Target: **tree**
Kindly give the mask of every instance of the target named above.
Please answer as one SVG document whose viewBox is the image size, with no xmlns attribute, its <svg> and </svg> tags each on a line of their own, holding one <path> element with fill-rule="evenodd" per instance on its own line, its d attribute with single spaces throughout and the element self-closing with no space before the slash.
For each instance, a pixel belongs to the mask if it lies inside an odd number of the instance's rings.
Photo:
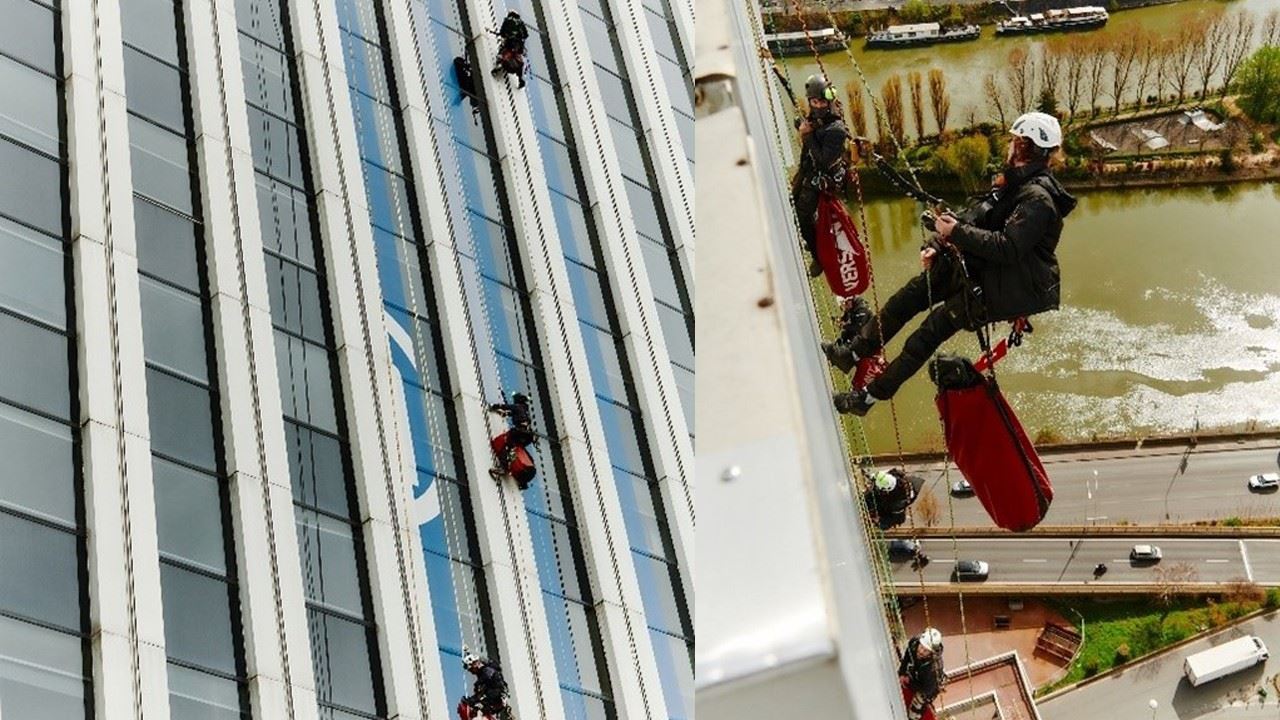
<svg viewBox="0 0 1280 720">
<path fill-rule="evenodd" d="M 1059 89 L 1065 57 L 1065 51 L 1064 44 L 1060 42 L 1049 42 L 1044 45 L 1040 65 L 1040 77 L 1041 97 L 1046 91 L 1054 97 L 1058 97 Z"/>
<path fill-rule="evenodd" d="M 1266 595 L 1264 590 L 1260 585 L 1245 578 L 1239 577 L 1227 582 L 1224 587 L 1222 597 L 1224 601 L 1235 603 L 1262 603 L 1265 599 Z"/>
<path fill-rule="evenodd" d="M 934 156 L 934 170 L 956 176 L 966 193 L 972 193 L 978 191 L 986 177 L 986 171 L 992 155 L 990 143 L 984 135 L 973 135 L 959 139 L 939 148 Z"/>
<path fill-rule="evenodd" d="M 901 78 L 895 74 L 887 79 L 882 88 L 882 98 L 890 135 L 899 147 L 905 144 L 905 122 L 903 102 Z"/>
<path fill-rule="evenodd" d="M 1208 85 L 1222 63 L 1227 47 L 1228 37 L 1230 30 L 1227 17 L 1220 11 L 1207 16 L 1202 20 L 1203 30 L 1197 37 L 1199 43 L 1195 60 L 1195 69 L 1198 74 L 1201 87 L 1199 96 L 1202 101 L 1207 97 Z"/>
<path fill-rule="evenodd" d="M 1135 80 L 1135 88 L 1138 108 L 1144 104 L 1149 84 L 1156 79 L 1157 69 L 1160 58 L 1161 47 L 1158 38 L 1149 31 L 1141 30 L 1140 35 Z"/>
<path fill-rule="evenodd" d="M 1264 18 L 1262 26 L 1261 41 L 1262 46 L 1269 46 L 1280 45 L 1280 9 L 1271 10 Z"/>
<path fill-rule="evenodd" d="M 1223 80 L 1221 92 L 1225 96 L 1248 52 L 1255 28 L 1255 22 L 1252 14 L 1244 12 L 1239 12 L 1234 15 L 1234 22 L 1230 23 L 1226 41 L 1226 47 L 1223 60 Z"/>
<path fill-rule="evenodd" d="M 1198 571 L 1194 565 L 1184 561 L 1170 565 L 1156 568 L 1154 573 L 1158 600 L 1167 607 L 1172 605 L 1178 596 L 1189 590 L 1191 585 L 1195 584 L 1198 580 Z"/>
<path fill-rule="evenodd" d="M 1008 54 L 1005 72 L 1005 79 L 1011 91 L 1013 104 L 1017 112 L 1024 112 L 1031 106 L 1034 96 L 1035 74 L 1035 66 L 1030 54 L 1024 47 L 1017 47 Z"/>
<path fill-rule="evenodd" d="M 1202 21 L 1187 23 L 1181 26 L 1170 48 L 1169 63 L 1170 78 L 1176 91 L 1178 103 L 1182 103 L 1185 99 L 1186 91 L 1200 46 L 1204 41 L 1207 29 Z"/>
<path fill-rule="evenodd" d="M 1064 97 L 1069 113 L 1074 117 L 1078 109 L 1083 94 L 1085 70 L 1085 47 L 1081 35 L 1070 35 L 1062 41 L 1064 72 Z"/>
<path fill-rule="evenodd" d="M 928 77 L 930 100 L 933 116 L 940 135 L 944 134 L 946 130 L 950 108 L 950 99 L 947 90 L 945 75 L 941 69 L 930 69 Z"/>
<path fill-rule="evenodd" d="M 924 108 L 922 74 L 917 71 L 911 71 L 908 75 L 908 85 L 911 101 L 911 113 L 917 141 L 924 136 Z"/>
<path fill-rule="evenodd" d="M 941 505 L 932 490 L 924 490 L 912 506 L 912 510 L 917 521 L 927 527 L 934 527 L 941 518 Z"/>
<path fill-rule="evenodd" d="M 856 136 L 863 137 L 867 136 L 867 126 L 864 95 L 862 86 L 855 81 L 849 81 L 846 85 L 846 95 L 849 101 L 848 114 L 851 126 Z"/>
<path fill-rule="evenodd" d="M 1041 92 L 1037 101 L 1036 108 L 1039 112 L 1057 116 L 1058 111 L 1057 100 L 1050 89 L 1046 87 Z"/>
<path fill-rule="evenodd" d="M 1105 74 L 1110 53 L 1107 40 L 1099 38 L 1095 38 L 1086 41 L 1086 48 L 1085 63 L 1088 95 L 1089 97 L 1090 115 L 1096 115 L 1105 89 Z"/>
<path fill-rule="evenodd" d="M 1135 64 L 1139 56 L 1142 39 L 1138 29 L 1132 26 L 1127 26 L 1114 37 L 1109 49 L 1112 73 L 1112 93 L 1114 100 L 1115 114 L 1119 113 L 1123 98 L 1127 96 Z"/>
<path fill-rule="evenodd" d="M 1237 74 L 1236 87 L 1241 96 L 1238 101 L 1240 108 L 1251 118 L 1259 122 L 1271 123 L 1280 122 L 1280 46 L 1270 45 L 1258 50 L 1243 63 Z"/>
<path fill-rule="evenodd" d="M 1003 128 L 1008 125 L 1006 118 L 1005 99 L 998 83 L 994 75 L 989 73 L 984 80 L 984 90 L 988 103 L 998 118 L 1000 124 Z"/>
</svg>

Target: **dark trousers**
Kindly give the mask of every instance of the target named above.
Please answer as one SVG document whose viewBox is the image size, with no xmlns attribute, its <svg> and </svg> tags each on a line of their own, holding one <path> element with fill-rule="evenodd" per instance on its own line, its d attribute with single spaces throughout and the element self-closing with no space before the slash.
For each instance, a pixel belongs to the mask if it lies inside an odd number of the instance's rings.
<svg viewBox="0 0 1280 720">
<path fill-rule="evenodd" d="M 878 316 L 865 324 L 851 345 L 860 358 L 874 355 L 917 314 L 929 310 L 923 322 L 907 339 L 901 352 L 867 387 L 871 395 L 880 400 L 890 399 L 905 381 L 918 372 L 941 345 L 961 330 L 975 330 L 983 324 L 983 311 L 977 299 L 969 296 L 958 268 L 951 258 L 938 257 L 929 272 L 915 276 L 886 301 Z M 930 300 L 935 304 L 930 311 Z"/>
<path fill-rule="evenodd" d="M 809 178 L 802 175 L 797 177 L 793 184 L 792 197 L 802 237 L 806 248 L 813 259 L 817 259 L 816 242 L 816 217 L 820 193 L 819 189 L 812 185 Z"/>
</svg>

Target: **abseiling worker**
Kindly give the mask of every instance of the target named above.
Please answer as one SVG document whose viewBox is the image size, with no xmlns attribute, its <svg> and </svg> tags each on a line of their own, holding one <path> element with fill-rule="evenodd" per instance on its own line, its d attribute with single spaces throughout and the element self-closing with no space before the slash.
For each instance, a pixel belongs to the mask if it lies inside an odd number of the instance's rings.
<svg viewBox="0 0 1280 720">
<path fill-rule="evenodd" d="M 847 128 L 835 107 L 836 91 L 823 75 L 811 75 L 806 81 L 805 87 L 808 110 L 807 116 L 799 119 L 798 129 L 801 143 L 800 163 L 792 182 L 792 198 L 805 247 L 811 257 L 809 276 L 818 277 L 824 272 L 817 255 L 816 238 L 817 213 L 820 195 L 823 191 L 838 193 L 843 187 L 847 177 L 847 142 L 850 136 Z"/>
<path fill-rule="evenodd" d="M 940 694 L 945 681 L 942 654 L 943 648 L 942 635 L 939 630 L 930 627 L 909 641 L 901 661 L 898 672 L 900 682 L 904 689 L 908 690 L 909 699 L 907 708 L 909 720 L 920 720 L 933 717 L 932 704 L 935 698 Z"/>
<path fill-rule="evenodd" d="M 936 234 L 920 255 L 925 270 L 890 297 L 877 316 L 862 325 L 854 338 L 824 346 L 829 360 L 838 367 L 854 367 L 860 359 L 872 357 L 915 316 L 929 310 L 923 322 L 907 339 L 900 354 L 866 386 L 833 396 L 837 411 L 864 416 L 876 402 L 891 399 L 905 381 L 915 374 L 944 342 L 961 330 L 973 331 L 990 322 L 1013 320 L 1060 307 L 1060 272 L 1056 252 L 1065 219 L 1077 203 L 1052 174 L 1050 164 L 1062 144 L 1062 132 L 1056 117 L 1037 111 L 1020 116 L 1012 126 L 1005 168 L 987 197 L 994 199 L 988 211 L 970 222 L 960 222 L 954 215 L 944 214 L 936 219 Z"/>
</svg>

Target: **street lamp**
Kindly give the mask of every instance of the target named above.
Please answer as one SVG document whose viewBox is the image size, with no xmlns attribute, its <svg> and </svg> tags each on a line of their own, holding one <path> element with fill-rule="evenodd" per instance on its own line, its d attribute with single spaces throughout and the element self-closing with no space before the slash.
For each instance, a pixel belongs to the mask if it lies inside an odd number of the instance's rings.
<svg viewBox="0 0 1280 720">
<path fill-rule="evenodd" d="M 1155 720 L 1156 715 L 1156 711 L 1159 705 L 1156 699 L 1150 699 L 1148 704 L 1152 711 L 1152 719 Z"/>
</svg>

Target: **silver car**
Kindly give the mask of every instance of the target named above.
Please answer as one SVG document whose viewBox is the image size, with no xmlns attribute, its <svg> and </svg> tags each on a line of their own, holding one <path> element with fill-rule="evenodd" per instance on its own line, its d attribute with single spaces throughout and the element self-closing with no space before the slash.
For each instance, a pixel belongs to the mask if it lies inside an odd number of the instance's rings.
<svg viewBox="0 0 1280 720">
<path fill-rule="evenodd" d="M 987 579 L 989 572 L 989 566 L 987 562 L 975 560 L 961 560 L 956 563 L 954 573 L 954 577 L 956 581 L 978 581 Z"/>
<path fill-rule="evenodd" d="M 953 496 L 965 496 L 972 495 L 974 492 L 972 485 L 965 478 L 961 477 L 951 483 L 950 489 Z"/>
<path fill-rule="evenodd" d="M 1274 489 L 1280 487 L 1280 474 L 1276 473 L 1255 474 L 1249 478 L 1248 485 L 1249 488 L 1258 490 L 1269 489 Z"/>
<path fill-rule="evenodd" d="M 1132 546 L 1129 557 L 1132 562 L 1148 562 L 1152 563 L 1159 562 L 1162 558 L 1162 554 L 1161 549 L 1157 546 L 1145 544 Z"/>
</svg>

